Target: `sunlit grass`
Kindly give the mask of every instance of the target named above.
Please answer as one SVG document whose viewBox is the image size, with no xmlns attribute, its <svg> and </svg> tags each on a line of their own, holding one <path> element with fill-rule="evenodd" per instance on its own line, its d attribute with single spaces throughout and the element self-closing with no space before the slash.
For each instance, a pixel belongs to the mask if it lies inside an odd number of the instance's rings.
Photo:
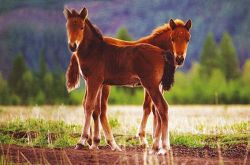
<svg viewBox="0 0 250 165">
<path fill-rule="evenodd" d="M 76 144 L 81 132 L 84 115 L 82 107 L 70 106 L 44 106 L 40 107 L 36 106 L 34 107 L 0 107 L 2 111 L 0 121 L 0 142 L 7 144 L 14 144 L 34 146 L 59 147 L 71 147 Z M 212 147 L 216 147 L 217 143 L 224 147 L 237 144 L 249 144 L 249 131 L 250 125 L 249 116 L 249 106 L 170 106 L 170 137 L 171 145 L 183 145 L 189 147 L 202 147 L 207 146 Z M 138 138 L 135 137 L 142 115 L 142 107 L 138 106 L 112 106 L 108 108 L 109 122 L 118 144 L 125 146 L 132 146 L 140 144 Z M 148 121 L 146 132 L 148 140 L 151 144 L 152 140 L 151 134 L 152 132 L 152 114 Z M 102 134 L 101 145 L 107 145 Z"/>
<path fill-rule="evenodd" d="M 19 119 L 8 122 L 0 124 L 0 142 L 4 144 L 14 144 L 34 146 L 49 147 L 61 147 L 59 148 L 67 147 L 71 147 L 75 145 L 77 141 L 80 136 L 81 129 L 81 125 L 77 125 L 67 124 L 62 121 L 48 121 L 41 119 L 30 119 L 25 121 L 21 121 Z M 182 133 L 174 132 L 170 132 L 170 137 L 171 145 L 178 146 L 197 147 L 201 147 L 208 146 L 214 148 L 219 143 L 223 147 L 239 144 L 247 144 L 250 137 L 250 134 L 244 133 L 249 128 L 249 122 L 238 124 L 240 125 L 244 125 L 244 128 L 240 127 L 241 133 L 233 134 L 220 134 L 216 135 L 200 134 Z M 133 134 L 127 133 L 129 134 L 115 134 L 115 138 L 118 144 L 128 147 L 134 146 L 140 144 L 138 139 Z M 115 120 L 111 118 L 111 123 L 112 128 L 116 129 L 120 129 L 120 124 Z M 103 137 L 100 145 L 107 145 Z M 152 138 L 149 134 L 147 137 L 150 143 L 152 143 Z M 231 127 L 235 127 L 233 124 Z"/>
<path fill-rule="evenodd" d="M 6 156 L 2 155 L 0 157 L 0 165 L 14 165 L 14 163 L 10 162 L 12 161 L 7 160 Z"/>
</svg>

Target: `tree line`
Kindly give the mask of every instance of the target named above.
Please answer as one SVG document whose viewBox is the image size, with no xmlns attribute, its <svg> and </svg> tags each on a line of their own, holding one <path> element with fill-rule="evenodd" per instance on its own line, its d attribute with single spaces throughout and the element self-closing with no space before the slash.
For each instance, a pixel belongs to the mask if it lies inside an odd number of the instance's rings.
<svg viewBox="0 0 250 165">
<path fill-rule="evenodd" d="M 203 48 L 200 54 L 199 62 L 194 62 L 190 70 L 184 73 L 177 69 L 174 86 L 170 92 L 165 92 L 165 97 L 168 102 L 172 104 L 250 104 L 250 88 L 249 84 L 250 80 L 250 76 L 249 72 L 250 68 L 250 59 L 245 61 L 245 63 L 241 69 L 240 67 L 236 49 L 230 35 L 226 31 L 218 43 L 214 38 L 213 33 L 209 33 L 203 44 Z M 25 62 L 23 54 L 20 54 L 15 57 L 10 74 L 6 80 L 0 75 L 0 104 L 7 105 L 19 105 L 66 104 L 81 104 L 83 96 L 83 91 L 84 85 L 81 85 L 81 88 L 68 94 L 65 87 L 65 71 L 61 71 L 51 72 L 46 65 L 44 53 L 41 53 L 39 61 L 39 68 L 36 72 L 28 68 Z M 141 104 L 143 100 L 143 91 L 140 87 L 135 89 L 120 87 L 112 87 L 109 102 L 112 104 Z M 132 38 L 123 26 L 117 33 L 117 38 L 128 40 L 132 40 Z"/>
<path fill-rule="evenodd" d="M 25 105 L 60 104 L 64 103 L 65 104 L 72 104 L 70 97 L 66 90 L 65 85 L 65 77 L 64 72 L 60 71 L 54 72 L 49 71 L 45 62 L 45 56 L 41 54 L 39 61 L 39 67 L 38 71 L 33 71 L 27 67 L 27 65 L 22 54 L 20 54 L 15 57 L 10 74 L 7 80 L 4 80 L 0 73 L 0 104 L 7 105 Z"/>
</svg>

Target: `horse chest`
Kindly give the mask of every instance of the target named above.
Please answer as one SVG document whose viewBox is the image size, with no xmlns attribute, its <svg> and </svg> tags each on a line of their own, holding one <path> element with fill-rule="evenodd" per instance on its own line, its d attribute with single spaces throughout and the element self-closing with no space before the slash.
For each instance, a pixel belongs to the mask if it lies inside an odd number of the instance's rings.
<svg viewBox="0 0 250 165">
<path fill-rule="evenodd" d="M 89 69 L 84 67 L 85 68 L 81 68 L 82 74 L 85 80 L 90 74 L 90 73 Z"/>
</svg>

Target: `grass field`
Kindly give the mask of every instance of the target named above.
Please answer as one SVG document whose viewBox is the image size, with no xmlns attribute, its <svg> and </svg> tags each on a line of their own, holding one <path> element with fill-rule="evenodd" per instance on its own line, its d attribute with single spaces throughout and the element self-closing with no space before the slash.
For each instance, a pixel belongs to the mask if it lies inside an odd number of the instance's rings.
<svg viewBox="0 0 250 165">
<path fill-rule="evenodd" d="M 202 148 L 206 147 L 213 148 L 221 148 L 224 150 L 236 145 L 246 145 L 249 149 L 250 139 L 250 106 L 217 106 L 207 105 L 205 106 L 170 106 L 170 136 L 171 146 L 184 146 L 190 148 Z M 80 136 L 84 115 L 82 107 L 78 106 L 65 106 L 47 106 L 23 107 L 19 106 L 15 107 L 0 107 L 0 142 L 2 145 L 7 144 L 16 144 L 22 146 L 58 148 L 66 148 L 74 146 Z M 123 147 L 130 147 L 139 146 L 139 140 L 135 137 L 140 121 L 142 114 L 142 107 L 138 106 L 109 106 L 108 111 L 109 121 L 117 143 Z M 148 120 L 147 129 L 147 137 L 150 143 L 152 142 L 151 134 L 152 126 L 152 114 Z M 106 146 L 103 135 L 100 146 Z"/>
</svg>

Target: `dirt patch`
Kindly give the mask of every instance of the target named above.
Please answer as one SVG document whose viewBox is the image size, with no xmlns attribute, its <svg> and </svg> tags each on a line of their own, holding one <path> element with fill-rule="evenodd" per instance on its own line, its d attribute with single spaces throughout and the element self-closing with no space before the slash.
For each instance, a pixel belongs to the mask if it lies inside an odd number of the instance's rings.
<svg viewBox="0 0 250 165">
<path fill-rule="evenodd" d="M 4 155 L 7 160 L 15 163 L 48 164 L 131 164 L 171 164 L 173 163 L 178 164 L 182 163 L 189 164 L 218 164 L 219 160 L 223 160 L 225 164 L 250 164 L 250 160 L 246 159 L 249 157 L 249 152 L 246 145 L 241 145 L 235 146 L 226 150 L 222 151 L 222 159 L 219 158 L 216 149 L 212 149 L 207 147 L 201 148 L 188 148 L 183 146 L 173 147 L 171 152 L 165 156 L 160 156 L 152 155 L 148 154 L 147 150 L 141 147 L 137 147 L 123 148 L 123 152 L 111 151 L 109 147 L 102 147 L 98 150 L 94 151 L 86 149 L 80 150 L 74 150 L 73 148 L 59 149 L 40 148 L 34 147 L 25 147 L 14 145 L 1 145 L 0 155 Z"/>
</svg>

